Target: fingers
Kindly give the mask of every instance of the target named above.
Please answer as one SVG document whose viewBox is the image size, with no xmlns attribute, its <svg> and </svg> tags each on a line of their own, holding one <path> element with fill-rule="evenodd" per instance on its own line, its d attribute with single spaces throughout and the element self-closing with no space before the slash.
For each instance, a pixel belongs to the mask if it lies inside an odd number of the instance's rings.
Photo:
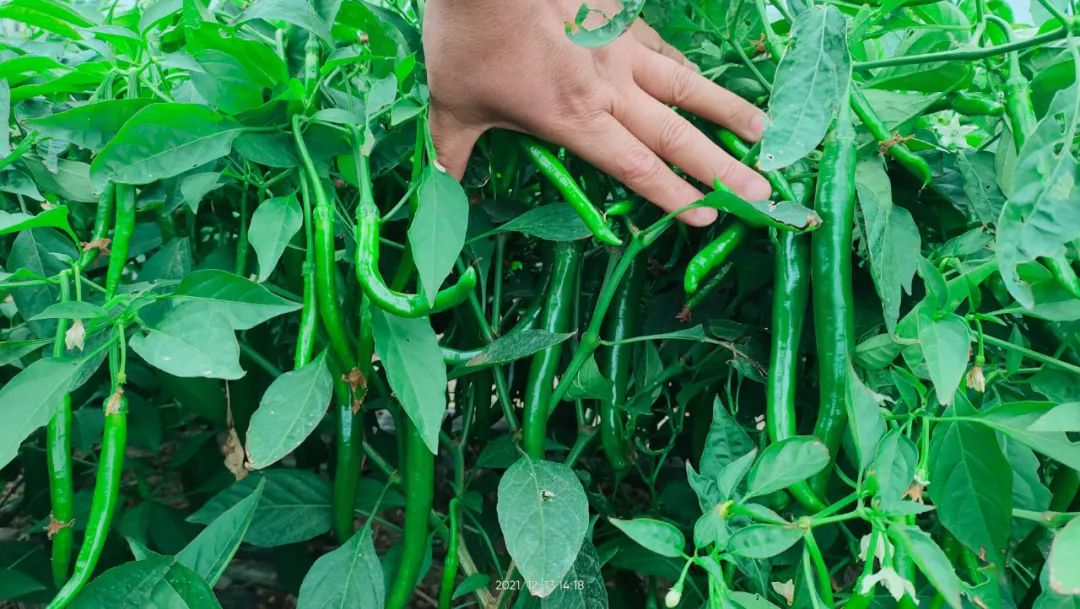
<svg viewBox="0 0 1080 609">
<path fill-rule="evenodd" d="M 746 200 L 767 200 L 771 193 L 771 186 L 762 176 L 730 156 L 678 113 L 641 91 L 626 95 L 626 102 L 616 108 L 615 117 L 634 135 L 662 158 L 677 166 L 700 182 L 711 186 L 717 178 Z"/>
<path fill-rule="evenodd" d="M 473 149 L 483 130 L 467 125 L 449 113 L 432 106 L 429 119 L 429 127 L 431 136 L 437 155 L 436 162 L 457 179 L 461 180 L 465 172 Z"/>
<path fill-rule="evenodd" d="M 583 128 L 564 134 L 565 145 L 576 154 L 666 211 L 674 211 L 703 198 L 703 193 L 679 177 L 647 146 L 635 137 L 611 115 L 605 114 L 594 119 Z M 697 208 L 684 213 L 678 218 L 688 224 L 695 226 L 707 226 L 716 220 L 718 213 L 712 208 Z"/>
<path fill-rule="evenodd" d="M 760 140 L 765 125 L 764 114 L 750 103 L 673 60 L 658 53 L 645 51 L 637 54 L 634 60 L 634 79 L 645 92 L 664 103 L 674 105 L 729 129 L 747 141 Z"/>
<path fill-rule="evenodd" d="M 630 31 L 634 38 L 645 47 L 695 71 L 700 72 L 698 66 L 687 58 L 679 51 L 674 47 L 663 40 L 661 36 L 650 26 L 643 21 L 639 19 L 631 26 Z"/>
</svg>

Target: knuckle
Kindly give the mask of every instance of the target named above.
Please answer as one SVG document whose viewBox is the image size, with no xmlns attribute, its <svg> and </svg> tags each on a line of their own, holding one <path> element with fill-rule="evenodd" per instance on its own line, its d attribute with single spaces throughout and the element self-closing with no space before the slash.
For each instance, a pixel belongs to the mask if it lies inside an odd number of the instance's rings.
<svg viewBox="0 0 1080 609">
<path fill-rule="evenodd" d="M 675 105 L 681 105 L 689 100 L 694 93 L 696 86 L 696 81 L 697 75 L 693 72 L 684 68 L 671 70 L 669 78 L 669 95 L 671 102 Z"/>
<path fill-rule="evenodd" d="M 635 146 L 619 157 L 617 165 L 621 180 L 628 184 L 640 185 L 653 183 L 659 178 L 663 168 L 659 161 L 652 152 L 642 146 Z"/>
<path fill-rule="evenodd" d="M 669 154 L 675 153 L 685 146 L 690 134 L 691 124 L 677 115 L 674 115 L 664 121 L 658 134 L 657 146 L 659 150 Z"/>
</svg>

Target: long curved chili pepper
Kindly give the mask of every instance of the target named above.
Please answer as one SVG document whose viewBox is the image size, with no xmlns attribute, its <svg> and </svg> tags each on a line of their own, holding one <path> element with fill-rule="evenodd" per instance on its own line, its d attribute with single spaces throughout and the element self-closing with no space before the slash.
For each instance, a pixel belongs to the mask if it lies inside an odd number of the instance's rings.
<svg viewBox="0 0 1080 609">
<path fill-rule="evenodd" d="M 721 232 L 719 236 L 699 251 L 688 263 L 684 277 L 684 288 L 687 294 L 693 294 L 712 270 L 724 264 L 733 252 L 739 247 L 749 234 L 749 227 L 741 221 L 736 220 Z"/>
<path fill-rule="evenodd" d="M 363 291 L 373 304 L 400 317 L 415 318 L 443 311 L 461 304 L 475 288 L 478 276 L 473 268 L 467 269 L 453 286 L 443 289 L 437 294 L 434 306 L 430 306 L 423 295 L 400 293 L 385 284 L 379 269 L 380 231 L 380 217 L 371 192 L 371 181 L 369 161 L 365 158 L 357 162 L 358 176 L 361 186 L 361 198 L 357 209 L 356 250 L 356 274 Z"/>
<path fill-rule="evenodd" d="M 396 574 L 387 593 L 385 609 L 405 609 L 416 585 L 416 581 L 425 558 L 428 536 L 429 519 L 434 497 L 434 460 L 431 452 L 413 423 L 409 419 L 404 430 L 405 456 L 403 482 L 403 493 L 407 498 L 404 514 L 401 557 Z"/>
<path fill-rule="evenodd" d="M 537 168 L 555 187 L 582 219 L 595 237 L 601 242 L 613 246 L 620 246 L 624 244 L 607 223 L 604 214 L 595 207 L 581 187 L 559 159 L 549 150 L 533 138 L 521 135 L 519 142 L 526 155 Z"/>
<path fill-rule="evenodd" d="M 314 197 L 315 203 L 312 216 L 317 313 L 328 336 L 331 348 L 339 365 L 334 383 L 337 406 L 336 463 L 331 513 L 334 530 L 339 542 L 345 542 L 354 532 L 354 513 L 362 451 L 362 426 L 354 421 L 353 400 L 345 380 L 358 363 L 338 298 L 334 236 L 334 211 L 316 170 L 301 131 L 301 115 L 295 114 L 292 123 L 295 146 L 305 169 L 301 177 Z"/>
<path fill-rule="evenodd" d="M 525 452 L 534 458 L 543 459 L 548 415 L 548 405 L 562 352 L 562 345 L 558 344 L 533 355 L 524 393 L 523 440 Z M 551 245 L 549 278 L 539 328 L 552 333 L 566 333 L 572 324 L 573 305 L 582 248 L 581 243 L 576 241 L 556 242 Z"/>
<path fill-rule="evenodd" d="M 854 348 L 854 324 L 852 270 L 852 244 L 854 217 L 855 176 L 857 152 L 854 133 L 845 103 L 831 135 L 827 138 L 819 170 L 815 205 L 824 225 L 811 237 L 811 264 L 813 307 L 819 369 L 819 411 L 814 433 L 825 445 L 834 460 L 846 425 L 847 378 L 850 358 Z M 822 498 L 832 468 L 828 468 L 812 480 L 811 488 Z"/>
<path fill-rule="evenodd" d="M 1014 143 L 1017 151 L 1021 150 L 1027 139 L 1036 129 L 1038 123 L 1031 96 L 1031 85 L 1021 70 L 1017 51 L 1008 54 L 1008 77 L 1005 83 L 1005 108 L 1010 124 Z M 1045 264 L 1060 285 L 1074 297 L 1080 298 L 1080 279 L 1064 254 L 1045 259 Z M 1005 35 L 1007 42 L 1012 40 L 1012 30 L 1000 22 L 999 18 L 990 18 Z"/>
<path fill-rule="evenodd" d="M 460 542 L 460 500 L 456 497 L 450 500 L 448 509 L 449 521 L 449 529 L 447 545 L 447 554 L 443 566 L 443 574 L 439 591 L 439 600 L 438 609 L 451 609 L 452 599 L 460 561 L 458 554 L 458 549 Z"/>
<path fill-rule="evenodd" d="M 331 348 L 343 367 L 349 369 L 356 364 L 355 357 L 337 295 L 334 235 L 334 211 L 320 179 L 302 135 L 300 114 L 295 114 L 292 121 L 293 134 L 297 151 L 303 163 L 304 171 L 301 179 L 306 181 L 315 203 L 312 210 L 313 242 L 315 268 L 316 298 L 319 316 L 327 333 Z"/>
<path fill-rule="evenodd" d="M 912 152 L 904 143 L 896 139 L 882 119 L 872 107 L 860 89 L 856 86 L 851 86 L 850 101 L 851 107 L 862 122 L 878 142 L 887 147 L 887 152 L 900 164 L 920 180 L 923 186 L 928 185 L 932 179 L 932 172 L 926 160 Z"/>
<path fill-rule="evenodd" d="M 640 297 L 643 280 L 643 264 L 634 263 L 617 289 L 607 324 L 608 340 L 616 343 L 601 351 L 599 362 L 600 370 L 611 382 L 609 399 L 600 400 L 599 408 L 601 445 L 614 470 L 622 470 L 629 466 L 630 446 L 625 436 L 625 420 L 620 412 L 627 399 L 633 361 L 634 344 L 617 344 L 632 337 L 640 331 Z"/>
<path fill-rule="evenodd" d="M 58 586 L 62 585 L 68 577 L 74 543 L 74 490 L 70 435 L 72 423 L 71 398 L 70 394 L 65 394 L 58 412 L 50 419 L 47 428 L 47 460 L 51 509 L 48 535 L 52 543 L 51 564 L 54 583 Z M 54 358 L 63 357 L 65 348 L 65 335 L 68 328 L 68 320 L 58 318 L 52 354 Z M 69 298 L 70 287 L 66 271 L 60 276 L 60 302 L 66 302 Z"/>
<path fill-rule="evenodd" d="M 774 283 L 769 370 L 766 382 L 766 430 L 770 441 L 775 443 L 796 435 L 796 395 L 799 351 L 808 304 L 810 288 L 810 262 L 809 239 L 806 235 L 783 231 L 774 231 L 773 238 L 775 248 L 774 269 Z M 780 200 L 806 203 L 809 196 L 809 188 L 804 188 L 801 196 L 780 172 L 771 171 L 764 173 Z M 804 482 L 788 488 L 796 500 L 809 509 L 819 511 L 827 507 Z M 719 138 L 722 145 L 737 158 L 745 158 L 752 150 L 730 131 L 722 130 Z"/>
<path fill-rule="evenodd" d="M 123 369 L 113 374 L 113 390 L 104 407 L 104 422 L 99 464 L 83 544 L 79 552 L 71 576 L 46 609 L 61 609 L 67 606 L 84 587 L 92 575 L 105 544 L 114 512 L 119 501 L 119 487 L 122 476 L 127 434 L 127 401 L 123 394 L 124 374 Z M 134 186 L 119 184 L 115 186 L 115 227 L 106 279 L 105 301 L 111 300 L 117 293 L 135 225 L 135 193 Z M 124 360 L 123 345 L 116 345 L 110 355 L 110 361 Z M 117 325 L 122 340 L 124 330 L 123 325 Z"/>
<path fill-rule="evenodd" d="M 104 429 L 96 479 L 84 541 L 76 560 L 72 576 L 64 585 L 46 609 L 61 609 L 67 606 L 90 580 L 106 541 L 114 513 L 119 503 L 119 490 L 125 454 L 127 433 L 127 401 L 119 388 L 106 400 Z"/>
<path fill-rule="evenodd" d="M 299 369 L 311 361 L 314 353 L 318 322 L 316 296 L 316 271 L 314 259 L 314 230 L 312 226 L 312 212 L 306 177 L 301 179 L 301 195 L 303 206 L 303 219 L 305 231 L 305 257 L 302 269 L 303 285 L 303 301 L 297 334 L 297 342 L 294 354 L 294 368 Z"/>
</svg>

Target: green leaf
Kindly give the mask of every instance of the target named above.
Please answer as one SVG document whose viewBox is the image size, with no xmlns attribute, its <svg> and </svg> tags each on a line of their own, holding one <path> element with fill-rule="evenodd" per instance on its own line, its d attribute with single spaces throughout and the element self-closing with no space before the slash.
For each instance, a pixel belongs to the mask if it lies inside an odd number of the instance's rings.
<svg viewBox="0 0 1080 609">
<path fill-rule="evenodd" d="M 1057 405 L 1034 421 L 1027 429 L 1033 432 L 1080 432 L 1080 402 L 1070 402 Z"/>
<path fill-rule="evenodd" d="M 90 179 L 100 190 L 108 182 L 140 185 L 175 176 L 227 155 L 231 150 L 233 140 L 241 133 L 242 127 L 202 105 L 177 103 L 162 103 L 146 106 L 135 114 L 105 146 L 91 164 Z"/>
<path fill-rule="evenodd" d="M 765 559 L 773 557 L 785 551 L 802 539 L 805 531 L 793 525 L 784 526 L 765 524 L 752 524 L 735 531 L 728 542 L 729 549 L 733 554 L 753 559 Z"/>
<path fill-rule="evenodd" d="M 26 124 L 43 135 L 72 143 L 87 149 L 92 152 L 99 152 L 118 134 L 126 122 L 154 100 L 146 98 L 133 98 L 131 99 L 99 101 L 75 107 L 66 111 L 28 120 Z"/>
<path fill-rule="evenodd" d="M 548 241 L 573 241 L 588 238 L 592 234 L 581 218 L 568 203 L 554 203 L 533 208 L 526 212 L 501 225 L 483 236 L 507 232 L 516 232 Z"/>
<path fill-rule="evenodd" d="M 262 469 L 276 463 L 294 450 L 315 430 L 325 414 L 333 394 L 332 376 L 326 363 L 326 353 L 324 352 L 304 366 L 280 376 L 268 387 L 251 419 L 246 436 L 246 449 L 248 464 L 252 469 Z"/>
<path fill-rule="evenodd" d="M 673 558 L 682 557 L 686 542 L 685 537 L 678 528 L 667 522 L 646 518 L 636 518 L 632 520 L 624 520 L 609 518 L 610 523 L 637 543 L 649 550 L 662 556 Z"/>
<path fill-rule="evenodd" d="M 365 526 L 340 547 L 319 557 L 311 567 L 301 585 L 296 609 L 380 609 L 384 608 L 385 590 L 383 570 L 374 545 L 370 527 Z"/>
<path fill-rule="evenodd" d="M 45 586 L 30 576 L 18 570 L 6 568 L 0 568 L 0 598 L 7 599 L 17 599 L 22 596 L 38 591 L 45 590 Z"/>
<path fill-rule="evenodd" d="M 801 13 L 795 20 L 792 30 L 792 45 L 782 59 L 776 73 L 769 108 L 771 123 L 767 126 L 762 140 L 759 168 L 768 171 L 781 169 L 803 158 L 820 144 L 841 102 L 846 98 L 851 74 L 851 65 L 846 36 L 847 19 L 833 6 L 814 6 Z"/>
<path fill-rule="evenodd" d="M 130 339 L 129 347 L 149 364 L 172 375 L 185 378 L 196 377 L 216 378 L 231 380 L 242 378 L 246 372 L 239 365 L 240 349 L 234 332 L 227 319 L 218 312 L 199 303 L 188 302 L 179 304 L 168 313 L 157 326 L 148 330 L 146 334 L 137 334 Z"/>
<path fill-rule="evenodd" d="M 1048 559 L 1048 582 L 1051 589 L 1058 594 L 1074 596 L 1080 595 L 1080 569 L 1076 569 L 1080 561 L 1080 517 L 1076 517 L 1071 521 L 1056 534 L 1052 543 Z"/>
<path fill-rule="evenodd" d="M 264 477 L 259 482 L 252 493 L 217 517 L 194 539 L 176 555 L 176 561 L 192 570 L 212 587 L 216 584 L 234 557 L 250 525 L 263 492 L 266 481 Z"/>
<path fill-rule="evenodd" d="M 75 609 L 220 609 L 220 605 L 208 585 L 196 574 L 170 556 L 158 556 L 134 562 L 124 563 L 107 571 L 95 579 L 78 595 L 70 606 Z"/>
<path fill-rule="evenodd" d="M 36 215 L 31 215 L 19 212 L 11 213 L 0 211 L 0 235 L 36 228 L 47 227 L 60 229 L 70 236 L 75 243 L 78 239 L 72 230 L 68 221 L 69 207 L 62 205 L 44 211 Z"/>
<path fill-rule="evenodd" d="M 331 490 L 326 480 L 309 471 L 286 469 L 271 469 L 249 475 L 213 497 L 199 510 L 187 518 L 187 522 L 208 525 L 228 510 L 252 494 L 262 479 L 266 480 L 264 489 L 247 532 L 243 540 L 257 547 L 270 548 L 309 540 L 330 531 L 330 517 Z"/>
<path fill-rule="evenodd" d="M 549 596 L 540 601 L 541 609 L 609 609 L 608 596 L 606 584 L 601 571 L 600 557 L 590 541 L 586 540 L 582 545 L 577 558 L 571 568 Z"/>
<path fill-rule="evenodd" d="M 284 197 L 271 198 L 261 203 L 252 214 L 248 231 L 249 242 L 254 250 L 259 264 L 258 283 L 264 282 L 269 278 L 281 256 L 291 240 L 303 226 L 303 213 L 294 194 Z"/>
<path fill-rule="evenodd" d="M 830 460 L 829 451 L 821 441 L 813 437 L 792 437 L 770 445 L 764 449 L 749 473 L 745 498 L 763 495 L 786 488 L 809 478 L 828 466 Z"/>
<path fill-rule="evenodd" d="M 807 232 L 815 230 L 821 225 L 822 221 L 818 213 L 796 202 L 747 201 L 741 198 L 717 180 L 714 184 L 714 190 L 706 195 L 703 204 L 731 214 L 743 220 L 752 226 L 774 228 L 778 230 L 792 232 Z"/>
<path fill-rule="evenodd" d="M 104 317 L 107 313 L 102 307 L 85 301 L 67 301 L 55 303 L 31 318 L 36 320 L 41 319 L 66 319 L 70 320 L 79 319 L 92 319 L 100 317 Z"/>
<path fill-rule="evenodd" d="M 778 609 L 778 607 L 760 595 L 746 592 L 734 591 L 729 593 L 727 600 L 732 609 Z"/>
<path fill-rule="evenodd" d="M 210 106 L 226 114 L 234 115 L 260 107 L 264 104 L 263 90 L 266 86 L 266 82 L 260 82 L 255 72 L 237 58 L 222 50 L 210 48 L 198 51 L 192 55 L 196 66 L 189 70 L 191 82 L 194 87 Z"/>
<path fill-rule="evenodd" d="M 182 303 L 197 303 L 225 318 L 234 330 L 246 330 L 278 316 L 299 310 L 303 305 L 282 298 L 269 291 L 266 287 L 228 272 L 214 269 L 208 269 L 194 272 L 186 276 L 173 294 L 173 298 Z"/>
<path fill-rule="evenodd" d="M 879 404 L 884 398 L 870 390 L 859 377 L 853 366 L 849 362 L 848 373 L 848 398 L 846 407 L 849 424 L 848 428 L 851 434 L 860 471 L 870 465 L 876 446 L 886 431 L 886 421 Z"/>
<path fill-rule="evenodd" d="M 930 376 L 936 390 L 939 402 L 946 405 L 950 404 L 966 372 L 969 353 L 970 336 L 968 326 L 964 318 L 952 313 L 936 316 L 930 308 L 921 308 L 918 317 L 918 332 L 919 340 Z"/>
<path fill-rule="evenodd" d="M 429 166 L 422 179 L 418 191 L 419 207 L 408 230 L 409 241 L 422 286 L 429 304 L 434 304 L 435 298 L 443 282 L 453 269 L 458 256 L 464 245 L 468 222 L 469 205 L 465 191 L 454 177 L 434 166 Z"/>
<path fill-rule="evenodd" d="M 977 554 L 984 555 L 997 564 L 1002 564 L 1003 552 L 1010 536 L 1012 512 L 1012 485 L 1011 466 L 1002 451 L 993 431 L 973 423 L 949 421 L 935 426 L 929 454 L 931 484 L 929 488 L 941 523 L 958 540 Z"/>
<path fill-rule="evenodd" d="M 543 598 L 552 592 L 548 582 L 560 582 L 573 566 L 585 537 L 589 522 L 588 503 L 583 487 L 573 471 L 563 464 L 533 459 L 525 455 L 505 472 L 498 485 L 497 517 L 509 554 L 515 561 L 532 594 Z"/>
<path fill-rule="evenodd" d="M 972 208 L 973 214 L 978 221 L 987 226 L 995 226 L 1006 201 L 1005 197 L 995 180 L 994 154 L 986 151 L 959 151 L 956 156 L 957 166 L 964 180 L 963 188 Z"/>
<path fill-rule="evenodd" d="M 873 463 L 873 472 L 878 484 L 877 495 L 885 508 L 899 501 L 908 490 L 915 473 L 918 457 L 918 451 L 914 443 L 899 430 L 892 430 L 882 438 L 877 447 Z"/>
<path fill-rule="evenodd" d="M 317 36 L 329 44 L 333 44 L 329 25 L 316 13 L 309 0 L 257 0 L 236 19 L 236 23 L 244 23 L 256 19 L 260 19 L 268 21 L 282 21 L 299 27 Z"/>
<path fill-rule="evenodd" d="M 857 165 L 856 184 L 859 204 L 865 229 L 866 246 L 870 261 L 870 269 L 876 290 L 881 299 L 886 326 L 890 333 L 894 331 L 898 320 L 903 293 L 911 294 L 913 279 L 916 271 L 921 244 L 920 232 L 909 211 L 893 204 L 891 183 L 880 158 L 866 158 Z"/>
<path fill-rule="evenodd" d="M 45 358 L 35 361 L 6 382 L 0 390 L 0 418 L 5 422 L 0 428 L 0 468 L 7 466 L 17 455 L 21 443 L 34 431 L 47 424 L 62 403 L 64 396 L 84 383 L 100 362 L 98 358 L 79 360 L 66 360 Z"/>
<path fill-rule="evenodd" d="M 639 16 L 645 4 L 645 0 L 622 0 L 623 7 L 604 24 L 592 29 L 585 29 L 584 24 L 587 17 L 593 12 L 587 4 L 582 4 L 573 24 L 568 23 L 566 27 L 569 38 L 577 44 L 589 48 L 598 48 L 608 45 L 624 33 Z"/>
<path fill-rule="evenodd" d="M 1035 450 L 1073 469 L 1080 470 L 1080 443 L 1071 441 L 1065 433 L 1034 431 L 1031 426 L 1054 407 L 1053 403 L 1029 401 L 1005 403 L 991 409 L 979 411 L 979 415 L 971 420 L 987 425 L 1017 440 Z"/>
<path fill-rule="evenodd" d="M 372 327 L 377 355 L 382 362 L 390 385 L 408 416 L 433 454 L 437 454 L 439 429 L 446 410 L 446 369 L 436 335 L 427 319 L 403 319 L 372 306 Z"/>
<path fill-rule="evenodd" d="M 905 549 L 917 566 L 953 609 L 962 609 L 960 595 L 961 583 L 946 555 L 928 534 L 913 526 L 894 525 L 889 527 L 888 534 L 894 544 Z"/>
<path fill-rule="evenodd" d="M 1014 186 L 1000 217 L 996 246 L 1001 275 L 1011 295 L 1024 307 L 1031 308 L 1036 304 L 1031 288 L 1017 273 L 1017 265 L 1041 257 L 1052 257 L 1064 253 L 1066 244 L 1080 237 L 1080 207 L 1075 204 L 1080 195 L 1080 166 L 1071 151 L 1072 133 L 1064 133 L 1060 125 L 1067 124 L 1080 109 L 1080 85 L 1076 85 L 1056 95 L 1046 116 L 1028 138 L 1019 155 L 1013 178 Z"/>
<path fill-rule="evenodd" d="M 478 354 L 465 364 L 470 372 L 478 368 L 507 364 L 530 356 L 536 353 L 562 343 L 575 335 L 571 333 L 552 333 L 542 329 L 526 328 L 519 331 L 508 334 L 493 341 Z"/>
<path fill-rule="evenodd" d="M 700 460 L 699 467 L 702 475 L 711 478 L 716 478 L 726 466 L 742 457 L 754 449 L 755 445 L 746 432 L 730 414 L 724 406 L 723 402 L 716 396 L 713 402 L 713 417 Z"/>
</svg>

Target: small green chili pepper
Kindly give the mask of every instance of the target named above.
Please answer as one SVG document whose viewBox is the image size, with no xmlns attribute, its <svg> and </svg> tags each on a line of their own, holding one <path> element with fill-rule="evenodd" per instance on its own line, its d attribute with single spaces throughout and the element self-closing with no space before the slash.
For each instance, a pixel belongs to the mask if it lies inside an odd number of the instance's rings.
<svg viewBox="0 0 1080 609">
<path fill-rule="evenodd" d="M 620 246 L 624 244 L 607 223 L 604 215 L 594 206 L 580 186 L 560 160 L 549 150 L 534 139 L 522 135 L 519 141 L 525 153 L 542 174 L 552 183 L 582 219 L 595 237 L 601 242 L 613 246 Z"/>
<path fill-rule="evenodd" d="M 749 227 L 741 221 L 736 220 L 721 232 L 719 236 L 699 251 L 690 261 L 687 266 L 684 277 L 684 288 L 687 294 L 692 294 L 697 291 L 700 285 L 712 270 L 724 264 L 733 252 L 739 247 L 749 234 Z"/>
<path fill-rule="evenodd" d="M 914 153 L 890 131 L 885 123 L 869 103 L 862 92 L 858 87 L 852 85 L 850 97 L 851 107 L 862 122 L 882 147 L 882 153 L 888 152 L 894 159 L 919 179 L 924 187 L 929 184 L 932 179 L 932 172 L 926 160 Z"/>
</svg>

